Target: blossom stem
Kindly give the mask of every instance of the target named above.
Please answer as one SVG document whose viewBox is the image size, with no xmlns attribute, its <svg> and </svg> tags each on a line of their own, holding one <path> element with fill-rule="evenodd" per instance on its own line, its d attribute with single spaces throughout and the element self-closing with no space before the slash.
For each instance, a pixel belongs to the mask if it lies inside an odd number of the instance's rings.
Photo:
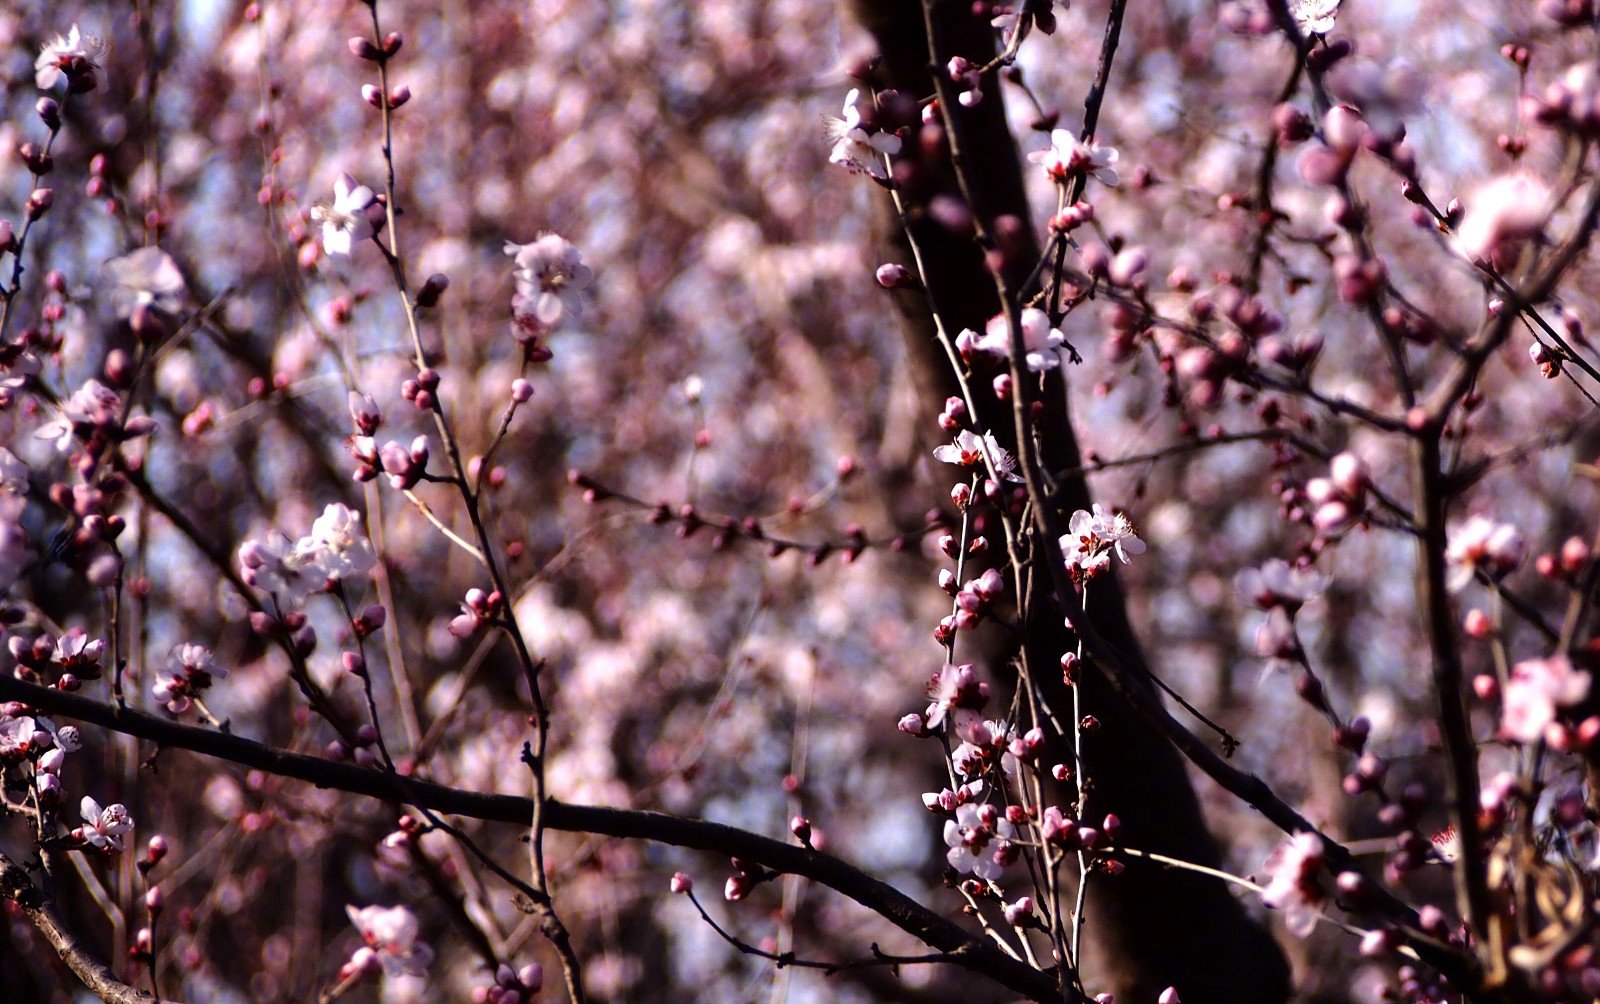
<svg viewBox="0 0 1600 1004">
<path fill-rule="evenodd" d="M 580 962 L 570 944 L 570 936 L 555 909 L 549 893 L 544 854 L 544 807 L 547 797 L 545 767 L 551 720 L 538 678 L 544 662 L 535 659 L 514 617 L 505 618 L 503 628 L 512 640 L 534 708 L 534 738 L 524 758 L 531 774 L 534 794 L 529 822 L 528 858 L 533 892 L 531 908 L 543 919 L 544 934 L 558 953 L 569 998 L 577 1004 L 585 1001 Z M 386 58 L 377 60 L 382 122 L 387 246 L 375 240 L 388 262 L 401 303 L 419 372 L 427 368 L 427 360 L 420 336 L 416 302 L 410 290 L 399 242 L 396 173 L 393 142 L 393 115 Z M 509 601 L 513 594 L 498 565 L 477 496 L 469 484 L 459 445 L 447 420 L 442 400 L 436 396 L 431 409 L 437 430 L 450 461 L 451 470 L 478 543 L 477 550 L 495 589 Z M 377 0 L 368 0 L 374 45 L 382 49 L 384 42 Z"/>
</svg>

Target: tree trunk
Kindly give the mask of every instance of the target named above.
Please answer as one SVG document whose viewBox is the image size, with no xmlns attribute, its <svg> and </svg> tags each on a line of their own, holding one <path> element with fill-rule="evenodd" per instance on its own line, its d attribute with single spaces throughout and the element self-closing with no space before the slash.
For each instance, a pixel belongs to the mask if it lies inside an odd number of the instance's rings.
<svg viewBox="0 0 1600 1004">
<path fill-rule="evenodd" d="M 1093 943 L 1091 989 L 1113 991 L 1121 1001 L 1152 1001 L 1166 986 L 1176 986 L 1185 1004 L 1278 1004 L 1289 997 L 1289 970 L 1283 954 L 1266 930 L 1253 922 L 1223 882 L 1195 874 L 1131 865 L 1121 876 L 1091 879 L 1086 929 Z M 1103 724 L 1086 742 L 1093 816 L 1113 811 L 1122 819 L 1127 845 L 1217 867 L 1220 852 L 1206 825 L 1181 756 L 1093 671 L 1082 681 L 1084 708 Z M 937 309 L 950 332 L 982 327 L 1000 308 L 992 278 L 977 243 L 928 219 L 919 212 L 936 195 L 960 198 L 947 158 L 942 164 L 923 163 L 915 181 L 903 189 Z M 1019 288 L 1040 253 L 1029 220 L 1019 154 L 997 94 L 971 109 L 958 109 L 977 216 L 987 221 L 1009 214 L 1022 221 L 1023 250 L 1010 256 L 1012 289 Z M 880 58 L 874 83 L 921 98 L 934 93 L 920 4 L 915 0 L 852 0 L 853 15 L 875 37 Z M 1040 573 L 1025 641 L 1045 700 L 1063 722 L 1071 720 L 1071 693 L 1054 667 L 1074 643 L 1065 630 L 1046 575 Z M 931 404 L 959 392 L 921 290 L 899 290 L 895 295 L 906 320 L 903 328 L 921 391 Z M 1064 368 L 1046 379 L 1039 433 L 1045 471 L 1073 470 L 1082 463 L 1068 409 Z M 994 56 L 993 31 L 963 3 L 942 4 L 940 27 L 944 58 L 960 54 L 979 64 Z M 1119 587 L 1111 577 L 1101 577 L 1091 592 L 1089 617 L 1104 640 L 1144 663 Z M 977 422 L 1015 451 L 1009 408 L 979 386 Z M 1090 506 L 1090 493 L 1082 476 L 1061 481 L 1060 509 L 1067 513 Z M 911 261 L 888 198 L 884 199 L 896 237 L 894 260 Z M 1068 743 L 1059 741 L 1048 762 L 1072 762 Z M 993 670 L 1002 671 L 1004 653 L 989 653 Z"/>
</svg>

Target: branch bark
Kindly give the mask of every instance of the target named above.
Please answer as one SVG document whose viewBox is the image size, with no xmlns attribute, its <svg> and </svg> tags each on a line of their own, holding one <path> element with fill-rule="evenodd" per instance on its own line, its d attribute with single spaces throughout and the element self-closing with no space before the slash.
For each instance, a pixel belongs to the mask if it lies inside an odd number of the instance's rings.
<svg viewBox="0 0 1600 1004">
<path fill-rule="evenodd" d="M 0 893 L 18 907 L 89 991 L 108 1004 L 153 1004 L 157 999 L 150 993 L 121 982 L 108 967 L 92 956 L 56 912 L 47 894 L 33 883 L 25 869 L 4 854 L 0 854 Z"/>
<path fill-rule="evenodd" d="M 837 857 L 721 824 L 657 812 L 581 805 L 551 800 L 544 805 L 544 824 L 555 830 L 652 841 L 746 859 L 778 872 L 807 877 L 861 904 L 936 949 L 952 954 L 952 963 L 986 977 L 1033 1001 L 1060 1001 L 1060 990 L 1052 977 L 1004 955 L 990 943 Z M 534 805 L 530 798 L 480 793 L 277 749 L 239 736 L 209 730 L 98 702 L 89 698 L 0 676 L 0 701 L 19 701 L 39 710 L 141 738 L 166 747 L 179 748 L 314 785 L 392 802 L 400 791 L 407 802 L 442 813 L 526 827 Z"/>
</svg>

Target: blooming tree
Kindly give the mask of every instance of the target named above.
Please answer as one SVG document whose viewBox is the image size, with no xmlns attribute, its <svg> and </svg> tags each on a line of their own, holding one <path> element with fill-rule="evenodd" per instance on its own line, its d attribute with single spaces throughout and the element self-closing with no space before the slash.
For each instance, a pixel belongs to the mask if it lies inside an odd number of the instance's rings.
<svg viewBox="0 0 1600 1004">
<path fill-rule="evenodd" d="M 1441 3 L 854 0 L 847 4 L 384 0 L 52 5 L 28 0 L 0 9 L 0 136 L 0 897 L 0 974 L 18 999 L 192 1000 L 857 1000 L 1581 1002 L 1600 996 L 1600 650 L 1594 620 L 1600 362 L 1585 329 L 1599 309 L 1590 244 L 1600 220 L 1598 14 L 1590 0 L 1466 7 Z"/>
</svg>

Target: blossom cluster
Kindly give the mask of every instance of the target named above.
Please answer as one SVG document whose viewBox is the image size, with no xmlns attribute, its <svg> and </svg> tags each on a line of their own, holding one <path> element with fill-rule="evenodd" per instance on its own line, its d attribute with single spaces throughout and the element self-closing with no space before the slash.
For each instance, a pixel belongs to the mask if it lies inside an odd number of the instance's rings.
<svg viewBox="0 0 1600 1004">
<path fill-rule="evenodd" d="M 241 575 L 246 583 L 274 596 L 280 604 L 291 609 L 301 606 L 309 595 L 326 590 L 344 580 L 369 573 L 376 566 L 376 553 L 362 531 L 360 514 L 340 503 L 333 503 L 315 520 L 309 533 L 294 541 L 279 532 L 262 539 L 249 539 L 240 546 L 238 554 Z"/>
</svg>

